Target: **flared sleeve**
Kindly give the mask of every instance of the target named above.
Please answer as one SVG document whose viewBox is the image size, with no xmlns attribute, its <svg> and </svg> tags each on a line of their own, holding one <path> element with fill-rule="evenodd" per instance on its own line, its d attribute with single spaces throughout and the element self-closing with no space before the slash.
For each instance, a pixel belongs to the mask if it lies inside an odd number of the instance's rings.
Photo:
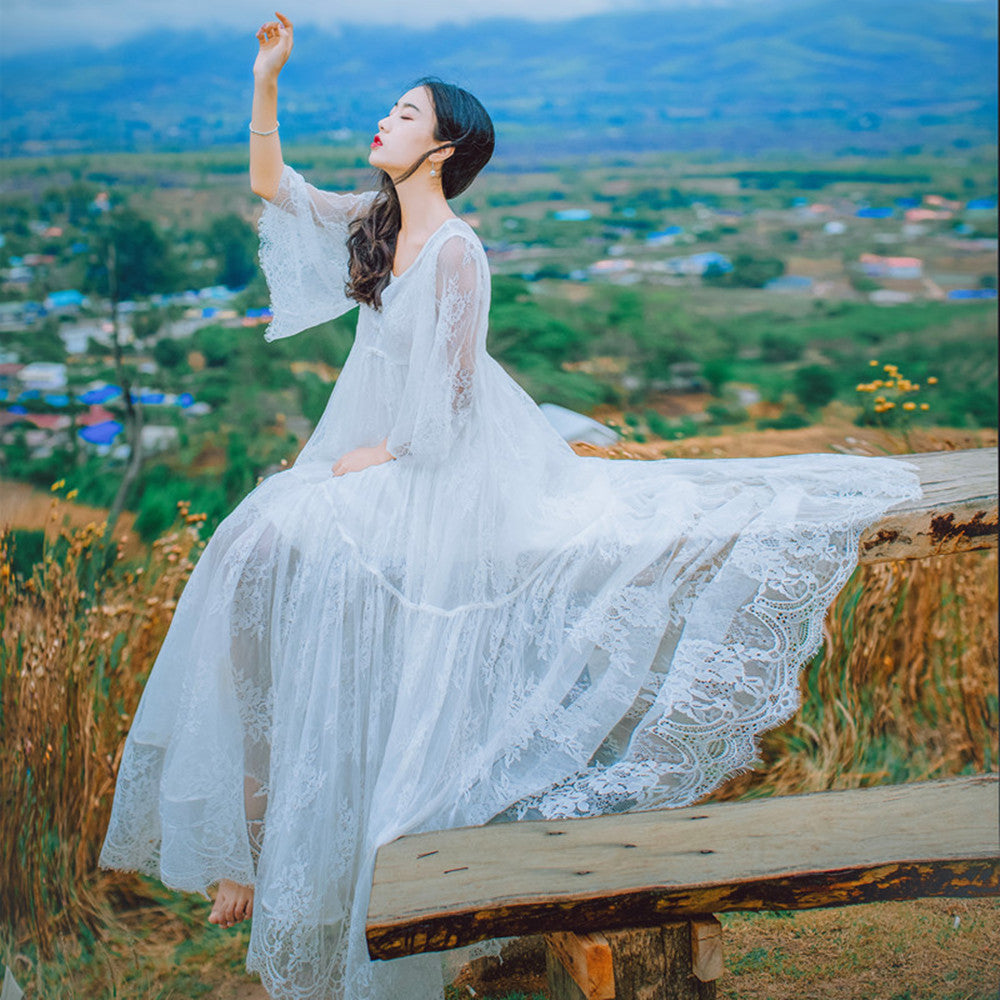
<svg viewBox="0 0 1000 1000">
<path fill-rule="evenodd" d="M 272 319 L 263 335 L 266 341 L 288 337 L 347 312 L 358 303 L 344 291 L 349 273 L 349 255 L 346 243 L 351 222 L 365 214 L 379 192 L 369 191 L 357 194 L 322 191 L 306 181 L 294 168 L 285 163 L 277 191 L 272 199 L 262 199 L 264 207 L 258 223 L 259 259 L 270 292 Z"/>
<path fill-rule="evenodd" d="M 395 420 L 387 436 L 386 449 L 395 457 L 437 464 L 448 457 L 457 438 L 472 420 L 476 407 L 476 383 L 477 363 L 485 344 L 490 296 L 490 275 L 485 253 L 474 233 L 448 236 L 441 244 L 436 258 L 435 303 L 433 322 L 415 324 L 405 385 Z"/>
</svg>

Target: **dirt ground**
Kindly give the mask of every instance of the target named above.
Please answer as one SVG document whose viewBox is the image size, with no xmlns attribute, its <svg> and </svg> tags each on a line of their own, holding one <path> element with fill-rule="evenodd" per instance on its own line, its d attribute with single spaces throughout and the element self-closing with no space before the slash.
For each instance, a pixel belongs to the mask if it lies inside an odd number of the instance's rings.
<svg viewBox="0 0 1000 1000">
<path fill-rule="evenodd" d="M 832 451 L 865 455 L 897 454 L 909 450 L 915 452 L 962 449 L 997 446 L 998 430 L 991 428 L 976 429 L 920 428 L 911 432 L 908 450 L 899 434 L 876 428 L 859 428 L 845 416 L 834 416 L 817 425 L 787 430 L 754 430 L 698 436 L 671 441 L 624 442 L 607 448 L 581 443 L 572 444 L 577 454 L 634 459 L 739 457 L 762 457 L 786 454 L 824 453 Z M 608 410 L 595 419 L 610 419 L 623 424 L 621 411 Z"/>
<path fill-rule="evenodd" d="M 63 524 L 72 529 L 83 527 L 89 523 L 101 523 L 106 521 L 108 512 L 106 508 L 100 508 L 65 500 L 65 489 L 55 493 L 38 488 L 26 483 L 0 479 L 0 528 L 47 529 L 50 538 Z M 128 510 L 122 512 L 115 529 L 115 536 L 120 540 L 124 539 L 123 550 L 126 556 L 136 555 L 144 546 L 133 529 L 136 515 Z"/>
<path fill-rule="evenodd" d="M 716 982 L 718 1000 L 977 1000 L 996 1000 L 1000 983 L 1000 899 L 970 899 L 930 898 L 899 902 L 874 903 L 799 911 L 718 914 L 723 926 L 724 973 Z M 513 955 L 506 970 L 494 960 L 480 960 L 479 968 L 465 967 L 455 981 L 455 997 L 501 998 L 518 993 L 549 998 L 539 939 L 521 939 L 530 946 Z"/>
</svg>

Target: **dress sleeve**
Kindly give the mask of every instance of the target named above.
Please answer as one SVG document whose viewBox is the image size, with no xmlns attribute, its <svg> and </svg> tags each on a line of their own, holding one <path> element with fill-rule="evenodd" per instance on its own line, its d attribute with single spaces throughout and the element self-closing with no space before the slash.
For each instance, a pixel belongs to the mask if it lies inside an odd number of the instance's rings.
<svg viewBox="0 0 1000 1000">
<path fill-rule="evenodd" d="M 485 253 L 479 242 L 462 234 L 446 238 L 437 255 L 434 314 L 427 322 L 415 324 L 408 371 L 396 418 L 387 436 L 386 448 L 394 457 L 436 464 L 447 458 L 457 437 L 473 419 L 477 401 L 476 372 L 485 344 L 490 294 L 490 277 Z"/>
<path fill-rule="evenodd" d="M 306 181 L 296 170 L 285 163 L 277 191 L 272 199 L 262 199 L 264 207 L 257 226 L 260 242 L 259 259 L 270 292 L 272 319 L 263 336 L 266 341 L 287 337 L 340 315 L 358 304 L 343 291 L 349 275 L 349 255 L 346 244 L 350 223 L 367 211 L 378 192 L 370 191 L 358 194 L 321 191 Z"/>
</svg>

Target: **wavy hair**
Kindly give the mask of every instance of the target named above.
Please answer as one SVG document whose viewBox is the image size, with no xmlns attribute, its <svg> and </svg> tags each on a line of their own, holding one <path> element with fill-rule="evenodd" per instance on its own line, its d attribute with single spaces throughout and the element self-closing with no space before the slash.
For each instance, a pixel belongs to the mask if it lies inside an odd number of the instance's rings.
<svg viewBox="0 0 1000 1000">
<path fill-rule="evenodd" d="M 443 195 L 449 200 L 466 190 L 493 153 L 495 140 L 493 124 L 483 105 L 468 91 L 434 77 L 422 77 L 411 86 L 422 86 L 430 93 L 435 116 L 434 140 L 441 144 L 423 154 L 395 182 L 387 172 L 380 170 L 379 192 L 367 214 L 352 223 L 347 243 L 350 258 L 349 279 L 344 289 L 348 296 L 377 309 L 381 308 L 381 295 L 389 282 L 401 220 L 401 213 L 396 184 L 410 177 L 431 153 L 450 147 L 455 150 L 440 166 Z"/>
</svg>

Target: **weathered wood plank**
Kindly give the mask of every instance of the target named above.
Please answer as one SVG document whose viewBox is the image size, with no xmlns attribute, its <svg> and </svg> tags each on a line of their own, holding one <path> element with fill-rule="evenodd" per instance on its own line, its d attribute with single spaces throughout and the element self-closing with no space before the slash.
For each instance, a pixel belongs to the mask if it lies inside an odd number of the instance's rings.
<svg viewBox="0 0 1000 1000">
<path fill-rule="evenodd" d="M 996 773 L 892 786 L 840 790 L 563 821 L 522 821 L 404 836 L 379 849 L 367 921 L 368 952 L 376 959 L 453 948 L 487 938 L 564 931 L 584 933 L 660 925 L 667 921 L 733 910 L 797 909 L 924 896 L 1000 895 L 998 777 Z"/>
<path fill-rule="evenodd" d="M 919 467 L 924 498 L 914 503 L 901 504 L 887 512 L 886 516 L 866 532 L 860 540 L 859 557 L 862 563 L 954 553 L 998 546 L 998 528 L 997 448 L 958 450 L 895 456 L 901 461 L 911 462 Z"/>
</svg>

